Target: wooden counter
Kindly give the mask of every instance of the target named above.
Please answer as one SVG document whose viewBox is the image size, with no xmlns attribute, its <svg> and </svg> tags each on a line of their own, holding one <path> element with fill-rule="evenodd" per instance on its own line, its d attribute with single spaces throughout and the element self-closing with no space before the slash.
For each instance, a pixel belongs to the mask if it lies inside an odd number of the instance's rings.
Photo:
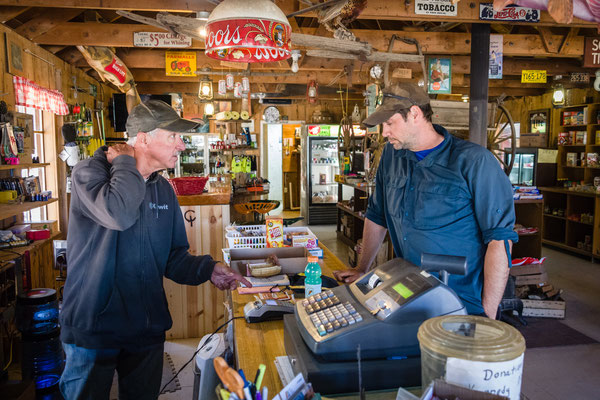
<svg viewBox="0 0 600 400">
<path fill-rule="evenodd" d="M 283 320 L 249 324 L 243 319 L 237 319 L 233 320 L 234 328 L 234 347 L 237 367 L 243 369 L 246 375 L 253 378 L 261 362 L 267 366 L 262 384 L 268 387 L 270 399 L 283 389 L 280 378 L 274 363 L 275 357 L 286 355 L 284 345 Z M 321 244 L 324 254 L 323 274 L 332 277 L 333 271 L 347 268 L 331 251 Z M 243 316 L 243 308 L 246 303 L 255 300 L 253 295 L 239 295 L 237 291 L 232 291 L 231 296 L 234 316 Z"/>
<path fill-rule="evenodd" d="M 207 193 L 199 195 L 177 196 L 180 206 L 191 206 L 214 205 L 218 205 L 229 204 L 231 200 L 231 192 L 224 193 Z"/>
<path fill-rule="evenodd" d="M 163 284 L 173 322 L 172 328 L 166 333 L 167 339 L 194 338 L 200 338 L 204 335 L 212 332 L 225 321 L 225 316 L 223 306 L 225 299 L 225 292 L 218 290 L 209 282 L 196 286 L 180 285 L 168 279 L 164 279 Z M 190 253 L 194 255 L 202 255 L 209 254 L 216 260 L 223 260 L 222 248 L 227 247 L 224 237 L 225 228 L 230 222 L 230 192 L 225 193 L 212 193 L 190 196 L 178 196 L 179 203 L 184 220 L 187 237 L 190 245 Z"/>
</svg>

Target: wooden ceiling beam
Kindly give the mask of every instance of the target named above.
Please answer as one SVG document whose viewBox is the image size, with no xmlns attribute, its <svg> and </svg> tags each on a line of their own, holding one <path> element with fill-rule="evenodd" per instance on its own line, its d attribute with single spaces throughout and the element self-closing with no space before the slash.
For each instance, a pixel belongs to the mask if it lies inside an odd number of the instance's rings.
<svg viewBox="0 0 600 400">
<path fill-rule="evenodd" d="M 262 76 L 249 76 L 250 82 L 275 83 L 305 84 L 311 79 L 317 79 L 320 85 L 328 85 L 338 74 L 338 72 L 332 71 L 317 73 L 304 71 L 300 71 L 294 75 Z M 200 77 L 188 77 L 166 76 L 164 70 L 150 69 L 130 69 L 136 82 L 173 82 L 194 83 L 198 84 Z M 353 84 L 365 84 L 367 81 L 367 77 L 353 76 Z M 219 75 L 212 75 L 213 82 L 218 80 Z M 282 71 L 260 71 L 263 72 L 286 73 Z M 241 76 L 235 79 L 240 80 Z"/>
<path fill-rule="evenodd" d="M 19 16 L 20 15 L 31 8 L 32 7 L 12 6 L 8 6 L 4 7 L 0 7 L 0 23 L 4 23 Z"/>
<path fill-rule="evenodd" d="M 84 11 L 80 9 L 42 9 L 31 19 L 15 29 L 17 33 L 31 40 L 55 28 L 58 24 L 66 22 L 74 18 Z"/>
<path fill-rule="evenodd" d="M 504 57 L 503 64 L 503 76 L 521 76 L 521 69 L 545 69 L 550 76 L 559 74 L 563 75 L 567 72 L 590 72 L 581 66 L 581 61 L 574 59 L 556 59 L 532 58 L 528 59 Z M 117 54 L 124 63 L 130 68 L 147 68 L 165 70 L 165 50 L 153 49 L 126 49 L 122 48 L 117 50 Z M 324 71 L 333 71 L 337 72 L 341 70 L 341 64 L 339 60 L 310 57 L 302 56 L 299 70 L 319 72 Z M 470 74 L 470 56 L 451 56 L 453 73 Z M 209 65 L 214 70 L 228 70 L 228 68 L 220 65 L 219 61 L 210 58 L 201 51 L 197 51 L 197 66 Z M 289 70 L 288 66 L 275 63 L 256 63 L 250 66 L 252 70 Z M 392 69 L 399 66 L 417 72 L 421 71 L 421 66 L 414 63 L 391 63 Z M 355 74 L 361 73 L 366 74 L 369 68 L 374 63 L 355 63 L 354 68 Z M 87 66 L 87 62 L 83 58 L 74 65 L 82 68 Z"/>
<path fill-rule="evenodd" d="M 57 8 L 103 9 L 116 10 L 156 11 L 171 12 L 195 12 L 201 10 L 211 11 L 216 6 L 207 0 L 196 0 L 192 1 L 186 0 L 147 0 L 143 1 L 135 0 L 0 0 L 0 6 L 21 6 L 34 7 Z"/>
<path fill-rule="evenodd" d="M 158 28 L 146 25 L 134 24 L 68 23 L 60 24 L 42 36 L 36 38 L 36 42 L 41 45 L 93 45 L 123 47 L 133 47 L 133 32 L 150 31 L 165 32 Z M 400 37 L 415 39 L 419 42 L 424 54 L 455 55 L 468 55 L 471 51 L 471 37 L 469 33 L 446 32 L 415 32 L 393 31 L 352 30 L 359 39 L 369 42 L 375 50 L 386 51 L 391 38 L 394 34 Z M 535 35 L 519 34 L 503 35 L 503 50 L 505 56 L 552 56 L 580 58 L 583 54 L 584 46 L 584 36 L 577 36 L 572 38 L 569 44 L 561 54 L 550 53 L 545 49 L 540 37 Z M 416 54 L 416 47 L 397 40 L 394 49 L 396 53 Z M 198 40 L 193 40 L 191 49 L 204 49 L 204 43 Z M 551 35 L 550 39 L 558 45 L 563 39 L 563 35 Z M 313 35 L 317 29 L 303 28 L 301 33 Z"/>
<path fill-rule="evenodd" d="M 456 4 L 457 10 L 457 16 L 449 16 L 427 15 L 415 14 L 415 6 L 412 2 L 407 8 L 404 2 L 400 1 L 378 0 L 369 0 L 368 5 L 358 18 L 361 19 L 409 21 L 448 22 L 459 22 L 468 24 L 475 23 L 498 23 L 498 21 L 483 21 L 479 19 L 479 2 L 473 1 L 460 1 Z M 546 11 L 541 11 L 538 26 L 572 26 L 594 28 L 597 23 L 574 18 L 571 24 L 557 24 Z M 509 25 L 531 25 L 531 23 L 524 22 L 518 23 L 510 22 Z M 314 12 L 310 12 L 301 16 L 315 17 L 318 15 Z M 304 5 L 299 8 L 306 8 Z"/>
<path fill-rule="evenodd" d="M 212 10 L 215 6 L 214 1 L 204 0 L 196 0 L 192 2 L 188 0 L 149 0 L 143 1 L 132 0 L 0 0 L 0 6 L 13 6 L 67 8 L 102 9 L 119 10 L 145 11 L 194 12 L 200 10 Z M 368 5 L 358 19 L 369 20 L 426 21 L 435 22 L 458 22 L 467 24 L 474 23 L 499 23 L 495 21 L 480 21 L 479 16 L 479 3 L 474 1 L 461 1 L 457 3 L 457 16 L 419 15 L 415 13 L 414 3 L 406 7 L 404 2 L 384 0 L 369 0 Z M 574 18 L 571 24 L 557 24 L 546 11 L 541 11 L 538 26 L 561 26 L 595 28 L 596 23 Z M 297 2 L 288 0 L 276 0 L 276 3 L 286 15 L 297 10 Z M 310 12 L 301 16 L 316 17 L 316 12 Z M 517 24 L 530 25 L 529 23 L 511 23 L 511 25 Z M 301 10 L 308 5 L 300 5 Z"/>
<path fill-rule="evenodd" d="M 197 92 L 198 87 L 197 83 L 158 82 L 138 82 L 136 87 L 140 93 L 149 94 L 180 93 L 193 93 Z M 530 96 L 540 95 L 546 92 L 549 89 L 533 88 L 511 88 L 510 90 L 500 87 L 493 87 L 488 90 L 488 94 L 490 98 L 498 97 L 503 94 L 508 94 L 513 97 Z M 464 87 L 459 87 L 453 86 L 453 93 L 458 94 L 468 94 L 468 88 Z M 254 84 L 252 89 L 255 90 Z M 339 96 L 335 98 L 339 100 Z"/>
</svg>

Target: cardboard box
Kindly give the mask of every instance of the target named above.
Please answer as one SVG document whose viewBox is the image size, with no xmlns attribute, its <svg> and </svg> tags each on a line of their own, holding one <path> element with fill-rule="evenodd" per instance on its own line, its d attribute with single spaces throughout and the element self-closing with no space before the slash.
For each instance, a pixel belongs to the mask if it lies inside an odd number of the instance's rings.
<svg viewBox="0 0 600 400">
<path fill-rule="evenodd" d="M 535 133 L 522 133 L 520 136 L 520 147 L 547 147 L 548 143 L 548 139 L 547 134 Z"/>
<path fill-rule="evenodd" d="M 532 275 L 522 275 L 516 276 L 515 280 L 515 284 L 518 286 L 525 285 L 532 285 L 549 282 L 548 281 L 548 277 L 546 273 L 544 271 L 544 273 Z"/>
<path fill-rule="evenodd" d="M 566 310 L 566 302 L 561 300 L 557 301 L 522 299 L 523 305 L 523 316 L 534 317 L 556 318 L 561 319 L 565 318 Z"/>
<path fill-rule="evenodd" d="M 58 225 L 58 221 L 56 220 L 43 220 L 41 221 L 35 221 L 29 222 L 27 223 L 31 225 L 31 230 L 49 229 L 51 233 L 51 235 L 53 235 L 59 232 Z"/>
<path fill-rule="evenodd" d="M 533 264 L 529 265 L 514 266 L 510 268 L 510 275 L 516 276 L 525 275 L 541 274 L 546 272 L 543 264 Z"/>
<path fill-rule="evenodd" d="M 263 261 L 271 255 L 276 255 L 282 268 L 281 274 L 293 275 L 299 273 L 304 272 L 307 264 L 307 258 L 310 254 L 307 248 L 301 247 L 284 247 L 282 248 L 254 248 L 231 249 L 229 251 L 231 268 L 239 272 L 243 275 L 246 275 L 246 264 L 249 262 L 257 262 L 257 260 Z"/>
</svg>

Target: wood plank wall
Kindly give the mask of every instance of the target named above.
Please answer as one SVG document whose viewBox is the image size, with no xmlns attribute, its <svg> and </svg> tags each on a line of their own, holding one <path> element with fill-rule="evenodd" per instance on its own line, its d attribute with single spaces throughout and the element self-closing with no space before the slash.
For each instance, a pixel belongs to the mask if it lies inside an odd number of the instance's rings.
<svg viewBox="0 0 600 400">
<path fill-rule="evenodd" d="M 164 288 L 174 326 L 167 333 L 167 339 L 188 338 L 196 338 L 212 332 L 225 321 L 225 309 L 224 305 L 226 292 L 218 290 L 209 282 L 196 286 L 180 285 L 168 279 L 164 279 Z M 224 241 L 225 227 L 230 223 L 229 204 L 225 205 L 189 206 L 182 206 L 181 210 L 186 220 L 186 231 L 190 245 L 190 253 L 194 255 L 210 254 L 215 260 L 223 261 L 222 247 L 228 247 Z"/>
</svg>

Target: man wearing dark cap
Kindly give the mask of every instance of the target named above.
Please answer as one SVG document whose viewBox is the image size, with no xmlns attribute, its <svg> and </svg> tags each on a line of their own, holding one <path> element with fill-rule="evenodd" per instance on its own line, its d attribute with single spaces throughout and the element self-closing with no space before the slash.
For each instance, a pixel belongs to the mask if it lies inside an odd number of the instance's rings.
<svg viewBox="0 0 600 400">
<path fill-rule="evenodd" d="M 178 134 L 198 127 L 198 122 L 182 119 L 167 103 L 151 100 L 132 109 L 127 121 L 130 143 L 100 148 L 92 157 L 78 163 L 73 170 L 67 251 L 68 271 L 61 314 L 61 338 L 66 356 L 66 366 L 59 383 L 64 399 L 108 399 L 115 369 L 119 376 L 119 399 L 157 399 L 160 389 L 165 333 L 173 325 L 162 284 L 164 276 L 180 284 L 197 285 L 209 280 L 221 290 L 234 289 L 238 280 L 249 284 L 240 274 L 213 260 L 209 255 L 193 256 L 188 252 L 189 246 L 178 201 L 169 183 L 157 172 L 176 165 L 178 153 L 186 148 Z"/>
<path fill-rule="evenodd" d="M 363 233 L 362 249 L 356 269 L 336 272 L 336 278 L 350 283 L 368 271 L 385 236 L 389 232 L 396 255 L 420 266 L 421 253 L 427 253 L 463 256 L 467 257 L 467 272 L 465 276 L 450 275 L 449 283 L 464 303 L 469 314 L 482 315 L 495 319 L 508 277 L 511 245 L 519 239 L 513 228 L 515 217 L 511 185 L 492 153 L 480 146 L 454 137 L 441 126 L 432 124 L 432 112 L 428 95 L 416 84 L 399 84 L 383 91 L 383 103 L 362 123 L 370 127 L 382 124 L 382 134 L 389 142 L 384 149 L 376 176 L 376 188 L 369 200 Z"/>
</svg>

